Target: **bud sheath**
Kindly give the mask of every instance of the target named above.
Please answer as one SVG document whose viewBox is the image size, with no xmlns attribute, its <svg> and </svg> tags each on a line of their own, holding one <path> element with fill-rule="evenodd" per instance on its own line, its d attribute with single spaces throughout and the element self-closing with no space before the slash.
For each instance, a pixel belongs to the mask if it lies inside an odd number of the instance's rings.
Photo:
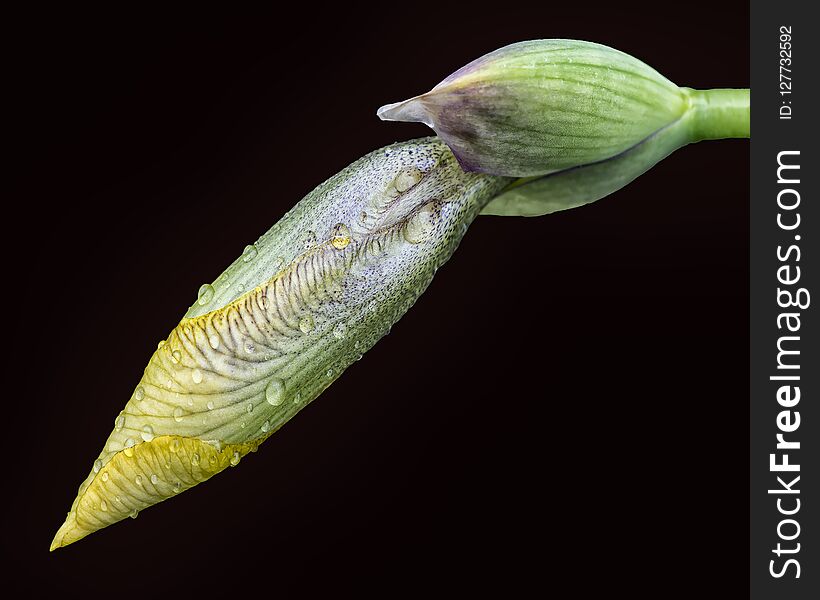
<svg viewBox="0 0 820 600">
<path fill-rule="evenodd" d="M 594 43 L 570 40 L 537 40 L 513 44 L 479 58 L 448 77 L 429 92 L 406 101 L 382 107 L 377 114 L 384 120 L 423 122 L 432 128 L 450 147 L 465 170 L 517 177 L 534 176 L 607 159 L 627 150 L 680 118 L 687 111 L 688 101 L 684 91 L 644 63 L 622 52 Z"/>
</svg>

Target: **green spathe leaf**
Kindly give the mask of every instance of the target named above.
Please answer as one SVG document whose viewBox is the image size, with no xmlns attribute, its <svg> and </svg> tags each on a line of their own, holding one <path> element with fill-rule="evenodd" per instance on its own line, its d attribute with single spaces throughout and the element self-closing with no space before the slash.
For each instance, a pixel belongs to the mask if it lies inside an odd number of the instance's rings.
<svg viewBox="0 0 820 600">
<path fill-rule="evenodd" d="M 687 96 L 681 89 L 646 64 L 620 51 L 595 43 L 570 40 L 537 40 L 512 44 L 479 58 L 448 77 L 429 92 L 406 101 L 381 107 L 377 114 L 384 120 L 424 122 L 447 143 L 465 170 L 515 177 L 536 176 L 559 170 L 600 161 L 622 153 L 680 118 L 687 109 Z"/>
</svg>

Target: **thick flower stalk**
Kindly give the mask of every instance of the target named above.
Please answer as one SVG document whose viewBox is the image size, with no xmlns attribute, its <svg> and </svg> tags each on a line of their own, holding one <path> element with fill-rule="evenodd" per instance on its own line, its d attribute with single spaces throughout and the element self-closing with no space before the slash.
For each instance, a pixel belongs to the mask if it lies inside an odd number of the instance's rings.
<svg viewBox="0 0 820 600">
<path fill-rule="evenodd" d="M 698 91 L 679 87 L 636 58 L 600 44 L 573 40 L 536 40 L 513 44 L 485 55 L 453 73 L 427 93 L 379 109 L 378 114 L 384 120 L 423 122 L 429 126 L 447 143 L 465 170 L 517 177 L 539 176 L 615 158 L 688 117 L 688 143 L 702 139 L 749 136 L 749 90 L 716 90 Z"/>
</svg>

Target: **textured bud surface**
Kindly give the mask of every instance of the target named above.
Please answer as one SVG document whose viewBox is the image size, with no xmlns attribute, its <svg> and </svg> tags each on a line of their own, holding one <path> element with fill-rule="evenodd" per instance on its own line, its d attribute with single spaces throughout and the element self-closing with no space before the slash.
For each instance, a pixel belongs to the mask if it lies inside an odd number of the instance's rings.
<svg viewBox="0 0 820 600">
<path fill-rule="evenodd" d="M 212 283 L 202 286 L 197 300 L 167 339 L 160 343 L 77 496 L 65 522 L 55 536 L 51 549 L 58 548 L 192 487 L 241 460 L 332 383 L 352 363 L 377 342 L 410 307 L 429 284 L 437 268 L 447 260 L 482 207 L 508 183 L 506 178 L 464 173 L 444 143 L 430 138 L 397 144 L 369 154 L 313 190 Z"/>
</svg>

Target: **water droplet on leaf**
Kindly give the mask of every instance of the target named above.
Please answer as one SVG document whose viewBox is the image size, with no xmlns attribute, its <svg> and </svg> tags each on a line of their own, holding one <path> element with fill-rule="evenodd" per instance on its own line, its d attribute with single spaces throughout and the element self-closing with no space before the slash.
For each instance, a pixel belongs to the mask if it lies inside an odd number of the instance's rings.
<svg viewBox="0 0 820 600">
<path fill-rule="evenodd" d="M 209 284 L 203 284 L 200 288 L 198 292 L 198 296 L 197 301 L 199 305 L 203 306 L 209 303 L 213 299 L 215 291 L 213 287 Z"/>
<path fill-rule="evenodd" d="M 244 248 L 242 258 L 243 262 L 249 262 L 254 259 L 258 255 L 258 251 L 255 245 L 249 245 Z"/>
<path fill-rule="evenodd" d="M 351 240 L 349 228 L 343 223 L 339 223 L 334 226 L 332 233 L 331 243 L 336 250 L 341 250 L 348 246 Z"/>
<path fill-rule="evenodd" d="M 421 181 L 423 174 L 418 168 L 413 167 L 409 167 L 403 170 L 395 177 L 393 184 L 396 190 L 400 193 L 404 193 L 416 185 Z"/>
<path fill-rule="evenodd" d="M 154 439 L 154 435 L 153 428 L 149 425 L 145 425 L 142 430 L 141 435 L 142 439 L 146 442 L 150 442 Z"/>
<path fill-rule="evenodd" d="M 284 401 L 285 386 L 283 380 L 276 378 L 274 378 L 269 381 L 265 390 L 266 401 L 273 406 L 278 406 Z"/>
</svg>

